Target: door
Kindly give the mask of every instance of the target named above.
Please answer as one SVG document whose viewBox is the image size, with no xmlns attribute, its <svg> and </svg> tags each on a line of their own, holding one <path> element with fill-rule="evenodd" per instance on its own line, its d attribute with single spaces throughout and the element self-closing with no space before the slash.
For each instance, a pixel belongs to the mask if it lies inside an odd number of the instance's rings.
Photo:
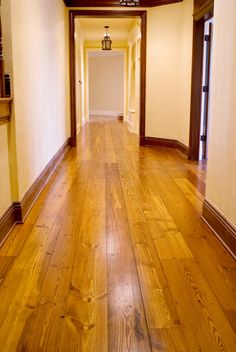
<svg viewBox="0 0 236 352">
<path fill-rule="evenodd" d="M 200 139 L 199 160 L 207 160 L 208 148 L 207 149 L 208 142 L 208 138 L 209 116 L 209 108 L 210 88 L 211 66 L 211 60 L 212 38 L 213 20 L 212 18 L 205 22 L 204 39 L 203 65 L 203 78 L 202 97 L 201 118 Z"/>
</svg>

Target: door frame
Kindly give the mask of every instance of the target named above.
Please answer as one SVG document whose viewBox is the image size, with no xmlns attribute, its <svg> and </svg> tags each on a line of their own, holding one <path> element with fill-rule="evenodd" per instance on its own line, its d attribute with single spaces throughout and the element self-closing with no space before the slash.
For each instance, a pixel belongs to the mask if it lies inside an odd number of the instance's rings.
<svg viewBox="0 0 236 352">
<path fill-rule="evenodd" d="M 122 111 L 124 117 L 126 112 L 128 108 L 128 99 L 126 99 L 127 95 L 127 86 L 126 67 L 128 55 L 127 52 L 127 48 L 115 48 L 111 50 L 117 52 L 121 52 L 123 57 L 124 72 L 123 73 L 123 97 L 122 95 L 123 101 L 123 107 Z M 91 48 L 85 48 L 85 57 L 86 67 L 85 74 L 86 90 L 85 109 L 88 113 L 89 111 L 89 53 L 94 52 L 98 52 L 100 48 L 94 47 L 95 48 L 89 47 Z M 89 115 L 88 117 L 86 113 L 85 115 L 86 121 L 89 121 Z"/>
<path fill-rule="evenodd" d="M 203 62 L 204 40 L 204 31 L 205 21 L 213 17 L 214 5 L 214 1 L 210 1 L 205 5 L 201 8 L 196 11 L 193 16 L 193 47 L 192 70 L 191 97 L 190 123 L 189 144 L 189 159 L 195 161 L 199 161 L 200 134 L 201 117 L 202 95 L 202 89 L 203 83 L 202 79 L 203 71 Z"/>
<path fill-rule="evenodd" d="M 147 38 L 146 40 L 147 32 L 147 12 L 139 10 L 130 11 L 111 10 L 69 10 L 69 44 L 70 66 L 70 98 L 71 120 L 71 130 L 70 145 L 74 147 L 76 146 L 77 127 L 76 126 L 76 73 L 75 50 L 75 17 L 90 17 L 119 18 L 136 17 L 140 17 L 141 21 L 141 44 L 140 51 L 141 49 L 140 58 L 140 133 L 139 137 L 140 145 L 144 145 L 145 141 L 146 98 L 146 46 Z"/>
</svg>

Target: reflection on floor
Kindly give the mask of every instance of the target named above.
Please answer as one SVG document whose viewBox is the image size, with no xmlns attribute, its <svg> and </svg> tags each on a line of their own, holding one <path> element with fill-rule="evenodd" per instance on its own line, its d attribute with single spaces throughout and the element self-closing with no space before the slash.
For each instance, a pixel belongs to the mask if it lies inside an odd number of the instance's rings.
<svg viewBox="0 0 236 352">
<path fill-rule="evenodd" d="M 137 136 L 128 133 L 125 123 L 112 119 L 100 117 L 85 125 L 78 138 L 78 147 L 69 151 L 38 200 L 24 224 L 16 227 L 0 251 L 0 345 L 2 351 L 89 351 L 105 352 L 182 351 L 229 352 L 236 351 L 236 263 L 201 220 L 201 212 L 205 183 L 205 164 L 190 163 L 179 151 L 159 148 L 139 148 Z"/>
</svg>

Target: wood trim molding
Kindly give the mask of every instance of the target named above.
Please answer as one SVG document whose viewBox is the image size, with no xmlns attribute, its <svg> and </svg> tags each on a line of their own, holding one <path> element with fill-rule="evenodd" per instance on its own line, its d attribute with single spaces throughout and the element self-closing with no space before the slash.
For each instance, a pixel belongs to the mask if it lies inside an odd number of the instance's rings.
<svg viewBox="0 0 236 352">
<path fill-rule="evenodd" d="M 147 47 L 146 49 L 147 41 L 147 15 L 146 11 L 142 13 L 141 18 L 141 43 L 140 64 L 140 70 L 141 74 L 140 79 L 140 132 L 140 145 L 142 145 L 141 141 L 144 136 L 145 138 L 146 115 L 146 53 Z"/>
<path fill-rule="evenodd" d="M 213 16 L 214 6 L 214 0 L 206 0 L 204 4 L 198 8 L 195 8 L 193 18 L 194 16 L 195 21 L 197 21 L 206 16 L 209 17 L 209 13 L 211 18 Z"/>
<path fill-rule="evenodd" d="M 141 43 L 140 66 L 141 64 L 140 105 L 140 145 L 142 145 L 142 141 L 145 134 L 146 105 L 146 45 L 147 37 L 146 39 L 147 27 L 147 14 L 145 10 L 96 10 L 90 9 L 92 10 L 69 10 L 69 27 L 70 59 L 70 97 L 71 119 L 71 146 L 76 146 L 76 106 L 75 102 L 76 92 L 75 75 L 76 71 L 75 64 L 75 41 L 74 34 L 75 26 L 74 22 L 76 17 L 94 17 L 115 18 L 140 17 L 141 21 L 141 34 L 142 38 Z"/>
<path fill-rule="evenodd" d="M 191 94 L 191 101 L 190 124 L 189 143 L 190 149 L 189 160 L 199 160 L 200 131 L 201 117 L 202 89 L 203 56 L 204 42 L 204 28 L 205 20 L 209 19 L 213 15 L 214 5 L 214 0 L 203 0 L 199 1 L 195 0 L 194 3 L 193 26 L 193 46 L 192 53 L 193 51 L 192 62 L 192 71 Z"/>
<path fill-rule="evenodd" d="M 76 69 L 75 64 L 76 66 L 75 59 L 75 39 L 74 35 L 75 29 L 75 15 L 73 11 L 69 11 L 69 51 L 70 73 L 70 101 L 71 123 L 71 136 L 70 143 L 71 147 L 75 147 L 76 145 L 77 126 L 76 119 Z"/>
<path fill-rule="evenodd" d="M 202 91 L 202 81 L 203 63 L 204 23 L 204 19 L 198 21 L 194 21 L 193 26 L 193 47 L 192 70 L 191 97 L 190 125 L 189 143 L 190 149 L 190 154 L 189 158 L 192 160 L 198 160 L 199 158 L 200 133 L 201 115 Z"/>
<path fill-rule="evenodd" d="M 142 145 L 149 145 L 163 147 L 173 148 L 177 148 L 177 141 L 172 139 L 159 138 L 155 137 L 144 137 L 144 144 Z"/>
<path fill-rule="evenodd" d="M 190 152 L 190 148 L 181 142 L 179 141 L 177 141 L 177 149 L 181 151 L 187 158 L 189 158 Z"/>
<path fill-rule="evenodd" d="M 65 5 L 68 7 L 124 7 L 120 5 L 119 0 L 64 0 Z M 166 5 L 181 2 L 184 0 L 140 0 L 139 3 L 139 7 L 152 7 Z"/>
<path fill-rule="evenodd" d="M 213 231 L 218 238 L 232 255 L 236 258 L 236 229 L 215 207 L 206 200 L 205 199 L 203 205 L 202 218 L 206 223 Z"/>
<path fill-rule="evenodd" d="M 49 179 L 54 171 L 57 167 L 67 150 L 70 143 L 69 139 L 66 140 L 66 141 L 50 161 L 45 168 L 31 186 L 24 196 L 20 203 L 21 204 L 22 212 L 22 220 L 24 221 L 28 214 L 30 210 L 39 196 Z"/>
<path fill-rule="evenodd" d="M 23 223 L 29 212 L 45 186 L 52 174 L 59 164 L 67 151 L 70 143 L 70 139 L 67 139 L 63 145 L 57 152 L 48 164 L 26 193 L 21 202 L 13 202 L 12 204 L 0 218 L 0 246 L 2 245 L 16 224 Z"/>
<path fill-rule="evenodd" d="M 3 244 L 8 235 L 12 230 L 17 223 L 21 223 L 21 209 L 20 204 L 19 202 L 15 202 L 9 207 L 1 217 L 0 220 L 0 246 Z"/>
<path fill-rule="evenodd" d="M 160 138 L 154 137 L 143 137 L 142 140 L 142 145 L 145 146 L 145 145 L 156 146 L 161 147 L 178 149 L 180 151 L 187 157 L 189 157 L 189 147 L 188 147 L 181 142 L 177 140 L 171 139 Z"/>
</svg>

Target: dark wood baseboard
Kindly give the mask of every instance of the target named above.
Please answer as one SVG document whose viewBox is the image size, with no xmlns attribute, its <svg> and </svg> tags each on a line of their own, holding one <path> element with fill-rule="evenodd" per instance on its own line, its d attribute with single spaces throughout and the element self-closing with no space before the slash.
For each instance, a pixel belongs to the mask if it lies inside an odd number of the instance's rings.
<svg viewBox="0 0 236 352">
<path fill-rule="evenodd" d="M 181 151 L 188 159 L 190 155 L 190 148 L 186 146 L 186 145 L 179 141 L 177 141 L 177 149 Z"/>
<path fill-rule="evenodd" d="M 76 147 L 76 137 L 70 137 L 68 140 L 68 145 L 72 147 Z"/>
<path fill-rule="evenodd" d="M 21 218 L 22 219 L 21 207 L 20 202 L 14 202 L 5 212 L 0 219 L 0 246 L 2 245 L 8 235 L 17 223 L 21 223 L 22 222 Z"/>
<path fill-rule="evenodd" d="M 189 147 L 185 146 L 184 144 L 177 140 L 171 139 L 160 138 L 154 137 L 142 137 L 140 141 L 140 145 L 144 146 L 147 145 L 162 147 L 173 148 L 180 150 L 182 153 L 188 157 L 189 157 Z"/>
<path fill-rule="evenodd" d="M 54 171 L 60 162 L 66 152 L 68 148 L 70 143 L 70 139 L 67 140 L 50 161 L 45 168 L 26 193 L 21 201 L 22 202 L 13 202 L 0 219 L 0 246 L 5 241 L 8 235 L 17 223 L 23 223 L 33 205 L 37 199 Z"/>
<path fill-rule="evenodd" d="M 206 200 L 205 200 L 203 204 L 203 207 L 202 218 L 206 223 L 213 231 L 219 239 L 235 258 L 236 258 L 236 228 L 232 226 L 226 218 L 214 207 Z"/>
<path fill-rule="evenodd" d="M 21 203 L 22 213 L 22 220 L 24 221 L 30 210 L 40 194 L 45 186 L 48 180 L 49 179 L 64 155 L 68 148 L 69 147 L 70 139 L 67 139 L 66 141 L 50 161 L 45 168 L 31 186 L 24 196 L 20 203 Z"/>
</svg>

